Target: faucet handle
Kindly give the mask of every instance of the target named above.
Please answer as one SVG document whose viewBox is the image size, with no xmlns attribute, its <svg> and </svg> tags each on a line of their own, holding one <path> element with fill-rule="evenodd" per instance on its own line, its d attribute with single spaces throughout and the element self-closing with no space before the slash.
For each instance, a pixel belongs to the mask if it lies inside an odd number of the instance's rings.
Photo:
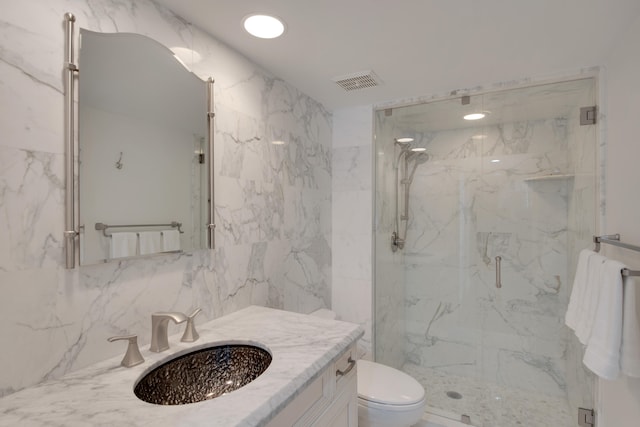
<svg viewBox="0 0 640 427">
<path fill-rule="evenodd" d="M 137 340 L 137 335 L 127 335 L 125 336 L 117 336 L 109 337 L 108 340 L 110 342 L 121 340 L 128 340 L 128 345 L 127 350 L 124 357 L 121 362 L 121 365 L 125 367 L 132 367 L 142 363 L 144 359 L 139 350 Z"/>
<path fill-rule="evenodd" d="M 199 337 L 199 335 L 195 328 L 194 319 L 202 310 L 198 307 L 191 315 L 187 316 L 187 324 L 183 335 L 181 339 L 182 342 L 192 342 L 196 341 Z"/>
</svg>

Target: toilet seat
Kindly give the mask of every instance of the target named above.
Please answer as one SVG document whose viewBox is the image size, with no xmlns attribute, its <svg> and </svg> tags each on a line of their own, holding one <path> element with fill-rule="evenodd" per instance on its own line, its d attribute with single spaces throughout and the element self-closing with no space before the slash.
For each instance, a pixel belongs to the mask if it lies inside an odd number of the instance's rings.
<svg viewBox="0 0 640 427">
<path fill-rule="evenodd" d="M 414 407 L 419 407 L 425 404 L 425 392 L 423 387 L 412 377 L 394 368 L 365 360 L 358 360 L 357 365 L 358 373 L 357 380 L 358 398 L 366 402 L 368 406 L 383 408 L 392 411 L 403 411 L 410 410 Z"/>
<path fill-rule="evenodd" d="M 378 410 L 390 413 L 399 412 L 403 413 L 412 411 L 417 410 L 421 413 L 423 412 L 423 408 L 426 403 L 426 397 L 421 400 L 417 402 L 412 404 L 402 405 L 382 404 L 367 400 L 359 396 L 358 399 L 358 404 L 367 408 L 371 410 Z"/>
</svg>

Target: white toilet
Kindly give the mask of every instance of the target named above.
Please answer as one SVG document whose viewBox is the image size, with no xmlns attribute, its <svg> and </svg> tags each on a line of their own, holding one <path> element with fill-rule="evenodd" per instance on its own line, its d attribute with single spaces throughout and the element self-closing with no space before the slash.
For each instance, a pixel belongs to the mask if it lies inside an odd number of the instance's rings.
<svg viewBox="0 0 640 427">
<path fill-rule="evenodd" d="M 358 360 L 357 367 L 358 415 L 358 427 L 409 427 L 415 424 L 421 419 L 426 407 L 425 390 L 414 378 L 396 369 L 377 363 L 365 360 Z M 314 316 L 333 319 L 337 318 L 335 313 L 326 309 L 320 309 L 310 314 Z"/>
</svg>

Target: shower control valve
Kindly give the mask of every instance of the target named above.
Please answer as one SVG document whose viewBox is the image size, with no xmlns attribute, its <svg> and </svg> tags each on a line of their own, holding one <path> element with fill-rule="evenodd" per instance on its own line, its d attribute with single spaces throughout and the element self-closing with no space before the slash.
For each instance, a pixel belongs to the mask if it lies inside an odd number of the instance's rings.
<svg viewBox="0 0 640 427">
<path fill-rule="evenodd" d="M 400 237 L 397 232 L 393 231 L 391 238 L 391 243 L 392 251 L 394 252 L 398 250 L 396 249 L 402 249 L 404 248 L 405 240 Z"/>
</svg>

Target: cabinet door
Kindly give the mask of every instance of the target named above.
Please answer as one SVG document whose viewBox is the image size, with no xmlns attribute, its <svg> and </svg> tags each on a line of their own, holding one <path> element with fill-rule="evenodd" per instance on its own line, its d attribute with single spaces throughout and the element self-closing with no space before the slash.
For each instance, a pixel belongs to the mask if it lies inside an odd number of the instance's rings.
<svg viewBox="0 0 640 427">
<path fill-rule="evenodd" d="M 283 409 L 266 425 L 269 427 L 357 427 L 357 367 L 355 363 L 356 348 L 355 344 L 348 349 L 315 380 L 303 390 L 299 394 L 290 404 Z"/>
<path fill-rule="evenodd" d="M 358 423 L 357 416 L 357 382 L 355 370 L 341 380 L 341 385 L 331 405 L 312 427 L 357 427 Z"/>
<path fill-rule="evenodd" d="M 330 370 L 326 370 L 323 374 L 298 394 L 294 400 L 271 420 L 266 427 L 276 427 L 291 426 L 295 427 L 304 426 L 309 426 L 325 409 L 331 403 L 331 398 L 333 377 Z"/>
</svg>

